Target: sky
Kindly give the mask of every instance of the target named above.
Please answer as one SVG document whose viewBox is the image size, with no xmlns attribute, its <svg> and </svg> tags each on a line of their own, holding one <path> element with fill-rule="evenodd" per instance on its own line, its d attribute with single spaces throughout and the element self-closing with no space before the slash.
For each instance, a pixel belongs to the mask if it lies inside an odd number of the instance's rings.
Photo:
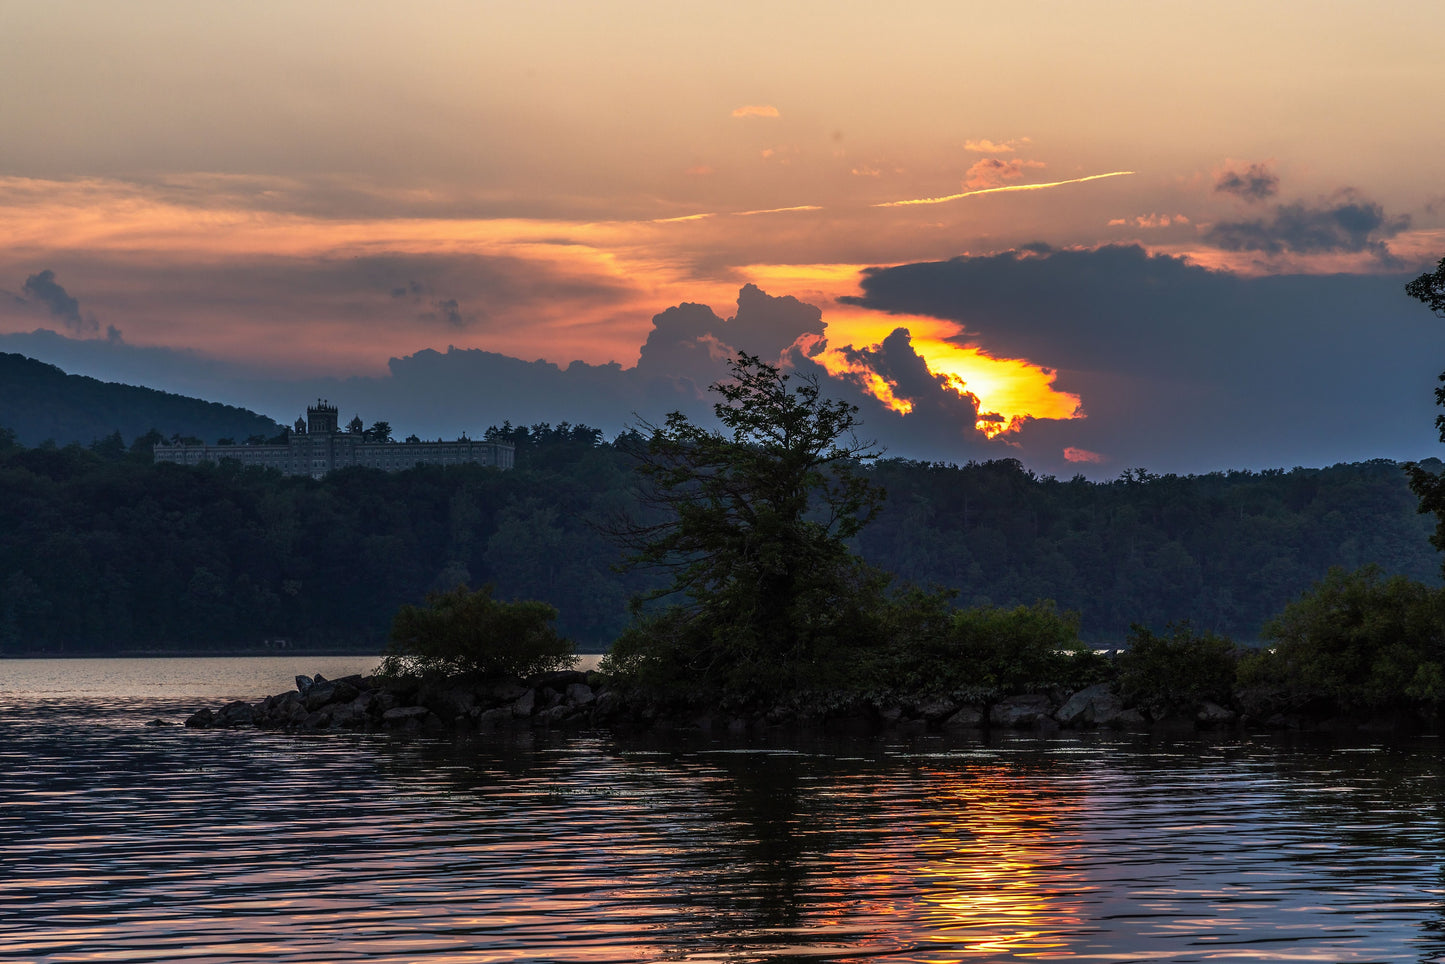
<svg viewBox="0 0 1445 964">
<path fill-rule="evenodd" d="M 955 462 L 1014 457 L 1039 473 L 1111 478 L 1123 471 L 1199 472 L 1436 455 L 1431 388 L 1445 361 L 1445 328 L 1401 289 L 1445 254 L 1445 130 L 1429 110 L 1445 79 L 1428 3 L 929 3 L 649 3 L 125 3 L 10 0 L 0 10 L 0 347 L 76 372 L 249 406 L 288 424 L 316 396 L 405 432 L 450 437 L 503 422 L 580 421 L 611 432 L 679 410 L 701 416 L 732 352 L 759 354 L 859 405 L 866 433 L 894 456 Z"/>
</svg>

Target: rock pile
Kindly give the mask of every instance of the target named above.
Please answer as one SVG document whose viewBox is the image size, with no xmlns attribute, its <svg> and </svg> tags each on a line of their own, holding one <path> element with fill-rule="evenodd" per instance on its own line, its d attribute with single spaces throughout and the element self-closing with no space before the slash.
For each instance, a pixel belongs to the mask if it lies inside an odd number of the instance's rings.
<svg viewBox="0 0 1445 964">
<path fill-rule="evenodd" d="M 518 724 L 575 727 L 602 725 L 616 702 L 598 674 L 563 670 L 525 680 L 511 679 L 481 681 L 458 678 L 430 681 L 402 678 L 353 675 L 331 681 L 321 676 L 297 676 L 297 689 L 253 703 L 237 701 L 215 710 L 202 709 L 186 720 L 186 726 L 196 728 L 255 727 L 287 731 L 358 730 L 444 731 L 457 729 L 478 730 Z"/>
<path fill-rule="evenodd" d="M 292 731 L 352 730 L 422 732 L 479 731 L 520 726 L 635 729 L 670 727 L 741 731 L 774 725 L 836 725 L 862 729 L 965 730 L 982 729 L 1145 728 L 1165 720 L 1200 727 L 1228 726 L 1239 719 L 1235 711 L 1208 702 L 1186 714 L 1151 714 L 1123 703 L 1107 682 L 1070 693 L 1040 693 L 1011 696 L 985 703 L 931 696 L 918 699 L 831 699 L 821 694 L 806 695 L 749 716 L 712 712 L 621 691 L 610 685 L 608 677 L 595 672 L 559 671 L 533 677 L 481 680 L 460 677 L 435 680 L 354 675 L 339 679 L 298 676 L 296 690 L 251 703 L 238 700 L 216 710 L 202 709 L 185 722 L 190 728 L 256 728 Z"/>
</svg>

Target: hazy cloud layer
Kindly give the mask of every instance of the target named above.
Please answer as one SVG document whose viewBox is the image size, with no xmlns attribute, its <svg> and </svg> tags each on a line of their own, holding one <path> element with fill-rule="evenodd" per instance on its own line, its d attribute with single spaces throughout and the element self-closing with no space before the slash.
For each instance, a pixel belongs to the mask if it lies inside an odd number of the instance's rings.
<svg viewBox="0 0 1445 964">
<path fill-rule="evenodd" d="M 1386 242 L 1409 226 L 1409 216 L 1387 216 L 1381 205 L 1346 190 L 1332 198 L 1314 203 L 1298 202 L 1276 205 L 1268 218 L 1217 222 L 1204 233 L 1205 242 L 1226 251 L 1256 251 L 1271 255 L 1284 253 L 1313 254 L 1368 251 L 1387 263 L 1393 258 Z"/>
</svg>

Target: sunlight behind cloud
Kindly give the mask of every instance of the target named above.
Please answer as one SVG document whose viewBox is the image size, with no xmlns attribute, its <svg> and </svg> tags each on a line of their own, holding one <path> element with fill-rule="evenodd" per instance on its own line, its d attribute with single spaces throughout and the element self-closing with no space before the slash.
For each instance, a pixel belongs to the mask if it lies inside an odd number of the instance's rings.
<svg viewBox="0 0 1445 964">
<path fill-rule="evenodd" d="M 831 373 L 860 375 L 867 391 L 894 410 L 908 415 L 914 404 L 897 396 L 897 387 L 844 352 L 842 348 L 876 346 L 894 330 L 903 327 L 910 332 L 912 349 L 923 358 L 931 374 L 946 378 L 952 391 L 975 398 L 978 410 L 976 428 L 990 438 L 1017 432 L 1028 419 L 1071 419 L 1084 417 L 1080 396 L 1054 388 L 1056 372 L 1023 359 L 997 358 L 980 348 L 960 345 L 956 340 L 964 330 L 954 322 L 929 317 L 896 315 L 835 308 L 825 313 L 829 347 L 815 359 Z"/>
</svg>

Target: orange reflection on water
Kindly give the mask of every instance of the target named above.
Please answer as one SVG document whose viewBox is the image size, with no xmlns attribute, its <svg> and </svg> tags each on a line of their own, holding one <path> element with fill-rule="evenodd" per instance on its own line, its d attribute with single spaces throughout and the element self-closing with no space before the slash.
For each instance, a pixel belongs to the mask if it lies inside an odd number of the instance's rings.
<svg viewBox="0 0 1445 964">
<path fill-rule="evenodd" d="M 924 887 L 920 897 L 926 940 L 958 945 L 962 939 L 968 951 L 1035 956 L 1066 946 L 1063 934 L 1082 925 L 1085 918 L 1081 902 L 1067 895 L 1081 883 L 1051 868 L 1046 857 L 1048 835 L 1057 833 L 1056 824 L 1078 812 L 1079 806 L 1065 794 L 1042 799 L 1024 777 L 1003 768 L 962 773 L 941 771 L 930 775 L 945 795 L 938 800 L 940 816 L 928 822 L 928 834 L 918 848 L 925 861 L 919 872 Z"/>
</svg>

